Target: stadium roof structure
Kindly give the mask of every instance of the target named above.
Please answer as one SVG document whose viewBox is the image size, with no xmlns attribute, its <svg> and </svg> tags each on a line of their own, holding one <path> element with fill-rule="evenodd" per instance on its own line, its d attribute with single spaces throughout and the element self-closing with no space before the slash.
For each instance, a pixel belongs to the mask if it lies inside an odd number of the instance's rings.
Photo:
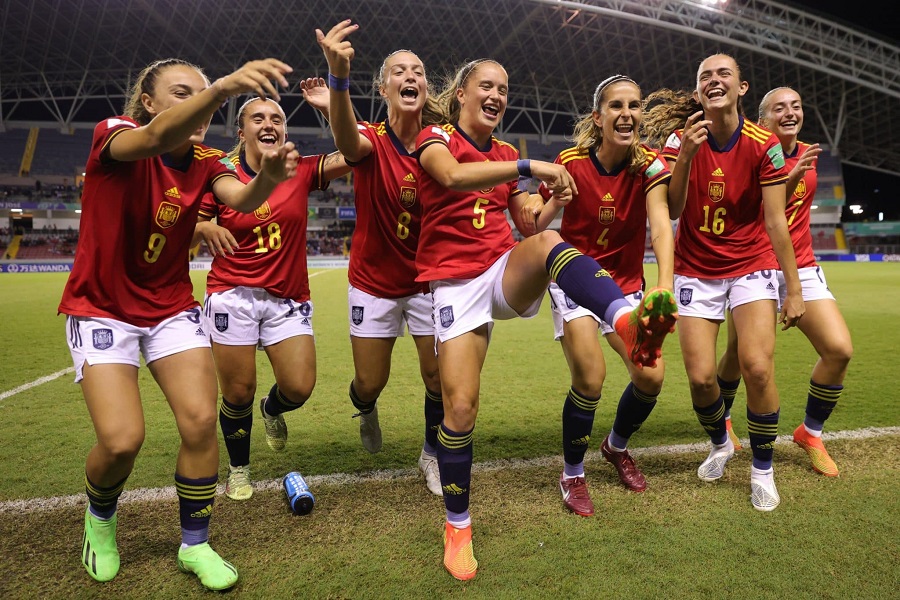
<svg viewBox="0 0 900 600">
<path fill-rule="evenodd" d="M 142 67 L 156 59 L 176 56 L 203 66 L 212 78 L 227 74 L 249 59 L 275 56 L 294 66 L 294 85 L 282 98 L 293 131 L 326 135 L 326 123 L 302 102 L 299 78 L 326 74 L 327 68 L 313 31 L 349 17 L 361 25 L 352 38 L 355 49 L 351 93 L 361 119 L 383 120 L 385 111 L 370 82 L 386 54 L 400 48 L 410 48 L 422 58 L 433 81 L 467 60 L 488 56 L 502 62 L 511 75 L 510 103 L 500 135 L 555 141 L 570 133 L 575 115 L 587 109 L 595 85 L 604 78 L 620 71 L 640 82 L 645 93 L 661 87 L 692 89 L 698 62 L 710 53 L 727 52 L 737 59 L 751 87 L 744 105 L 751 118 L 764 91 L 787 84 L 802 93 L 806 110 L 805 140 L 823 142 L 839 149 L 843 163 L 900 176 L 900 47 L 897 40 L 882 38 L 781 3 L 764 0 L 734 0 L 714 6 L 700 0 L 333 0 L 229 2 L 196 0 L 5 0 L 0 15 L 2 20 L 0 76 L 0 130 L 19 127 L 90 128 L 102 118 L 120 112 L 128 86 Z M 230 102 L 214 119 L 214 130 L 231 135 L 235 102 Z"/>
</svg>

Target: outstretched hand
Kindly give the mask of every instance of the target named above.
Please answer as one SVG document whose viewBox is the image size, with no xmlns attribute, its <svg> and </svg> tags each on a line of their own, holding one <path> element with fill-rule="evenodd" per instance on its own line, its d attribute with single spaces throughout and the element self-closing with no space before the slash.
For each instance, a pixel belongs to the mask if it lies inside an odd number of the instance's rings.
<svg viewBox="0 0 900 600">
<path fill-rule="evenodd" d="M 350 70 L 350 64 L 355 52 L 347 37 L 359 28 L 359 24 L 353 24 L 349 18 L 337 24 L 330 29 L 327 35 L 320 29 L 316 29 L 316 36 L 318 44 L 322 47 L 331 74 L 339 78 L 345 78 L 349 76 Z"/>
<path fill-rule="evenodd" d="M 282 182 L 295 176 L 299 162 L 300 156 L 292 142 L 286 142 L 282 147 L 267 151 L 262 154 L 260 174 L 261 174 L 276 182 Z"/>
<path fill-rule="evenodd" d="M 303 98 L 309 105 L 320 112 L 327 118 L 329 113 L 329 90 L 324 79 L 315 77 L 305 79 L 300 82 L 300 87 Z"/>
<path fill-rule="evenodd" d="M 817 157 L 821 154 L 822 150 L 818 144 L 812 144 L 805 150 L 792 170 L 791 175 L 797 175 L 802 176 L 806 172 L 815 168 L 815 164 Z"/>
<path fill-rule="evenodd" d="M 217 92 L 223 102 L 230 97 L 248 93 L 254 93 L 263 99 L 270 98 L 276 101 L 281 100 L 276 87 L 287 88 L 289 84 L 285 76 L 293 71 L 292 67 L 281 61 L 273 58 L 248 62 L 232 73 L 215 81 L 212 86 Z"/>
</svg>

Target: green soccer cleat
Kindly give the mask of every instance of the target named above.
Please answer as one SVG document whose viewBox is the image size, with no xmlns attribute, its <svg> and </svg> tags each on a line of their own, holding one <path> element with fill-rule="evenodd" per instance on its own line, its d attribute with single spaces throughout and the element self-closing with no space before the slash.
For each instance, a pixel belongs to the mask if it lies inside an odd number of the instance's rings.
<svg viewBox="0 0 900 600">
<path fill-rule="evenodd" d="M 234 586 L 238 580 L 238 574 L 236 568 L 231 564 L 223 559 L 209 546 L 208 542 L 179 549 L 176 566 L 183 572 L 197 575 L 202 585 L 208 589 L 216 591 L 225 590 Z"/>
<path fill-rule="evenodd" d="M 661 356 L 661 347 L 666 336 L 675 331 L 675 325 L 678 318 L 677 307 L 672 291 L 660 288 L 656 288 L 647 292 L 641 302 L 632 312 L 620 316 L 614 326 L 616 332 L 625 343 L 631 362 L 639 368 L 647 367 L 652 368 L 656 366 L 656 362 Z"/>
<path fill-rule="evenodd" d="M 120 565 L 120 559 L 116 543 L 117 513 L 108 520 L 103 520 L 93 516 L 88 508 L 85 515 L 85 524 L 81 557 L 82 563 L 91 577 L 100 582 L 110 581 L 117 575 Z"/>
</svg>

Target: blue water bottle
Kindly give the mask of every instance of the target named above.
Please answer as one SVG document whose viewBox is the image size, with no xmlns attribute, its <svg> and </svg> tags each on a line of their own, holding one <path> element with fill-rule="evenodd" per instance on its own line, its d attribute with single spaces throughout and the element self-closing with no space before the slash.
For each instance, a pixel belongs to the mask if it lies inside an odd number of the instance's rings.
<svg viewBox="0 0 900 600">
<path fill-rule="evenodd" d="M 305 515 L 310 513 L 314 506 L 314 497 L 303 477 L 299 472 L 294 471 L 287 474 L 283 480 L 283 484 L 287 498 L 293 512 L 299 515 Z"/>
</svg>

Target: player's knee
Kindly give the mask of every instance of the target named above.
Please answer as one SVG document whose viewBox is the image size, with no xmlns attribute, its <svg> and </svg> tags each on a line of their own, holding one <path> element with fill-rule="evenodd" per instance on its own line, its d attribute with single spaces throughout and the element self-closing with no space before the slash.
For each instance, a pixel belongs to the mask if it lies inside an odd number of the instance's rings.
<svg viewBox="0 0 900 600">
<path fill-rule="evenodd" d="M 541 244 L 548 252 L 564 240 L 557 231 L 551 229 L 547 229 L 533 236 L 539 240 Z"/>
<path fill-rule="evenodd" d="M 231 382 L 223 385 L 222 395 L 232 404 L 238 406 L 243 406 L 254 402 L 257 387 L 255 381 L 252 382 Z"/>
<path fill-rule="evenodd" d="M 282 395 L 291 403 L 297 405 L 303 405 L 310 397 L 314 389 L 316 382 L 315 376 L 311 378 L 305 378 L 287 382 L 283 385 L 279 383 L 279 389 Z"/>
<path fill-rule="evenodd" d="M 445 408 L 444 421 L 452 429 L 457 432 L 468 431 L 474 428 L 477 414 L 477 402 L 461 401 L 454 401 L 451 398 L 449 410 Z"/>
<path fill-rule="evenodd" d="M 710 377 L 690 377 L 689 382 L 692 398 L 697 399 L 712 397 L 716 390 L 716 384 L 714 376 Z"/>
<path fill-rule="evenodd" d="M 353 383 L 354 388 L 358 396 L 365 401 L 372 401 L 378 398 L 385 387 L 387 383 L 388 378 L 387 374 L 378 374 L 374 375 L 370 374 L 361 374 L 357 373 Z"/>
<path fill-rule="evenodd" d="M 98 442 L 109 459 L 115 463 L 120 463 L 133 462 L 137 456 L 142 446 L 144 439 L 144 431 L 120 431 L 114 436 L 103 439 Z"/>
<path fill-rule="evenodd" d="M 773 377 L 773 370 L 772 365 L 763 361 L 757 361 L 742 365 L 742 377 L 748 390 L 765 390 L 770 384 Z"/>
<path fill-rule="evenodd" d="M 852 358 L 853 352 L 852 344 L 847 344 L 830 347 L 823 351 L 821 358 L 826 363 L 833 369 L 841 371 L 845 370 Z"/>
</svg>

